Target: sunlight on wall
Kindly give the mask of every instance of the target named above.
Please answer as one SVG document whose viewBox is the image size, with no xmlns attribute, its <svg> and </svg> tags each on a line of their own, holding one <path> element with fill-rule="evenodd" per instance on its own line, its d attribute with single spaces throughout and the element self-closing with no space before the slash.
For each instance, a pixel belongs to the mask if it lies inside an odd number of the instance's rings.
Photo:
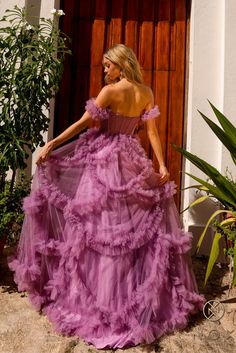
<svg viewBox="0 0 236 353">
<path fill-rule="evenodd" d="M 207 101 L 208 98 L 215 106 L 229 117 L 233 123 L 236 123 L 236 90 L 235 86 L 236 72 L 236 48 L 233 44 L 233 40 L 236 36 L 236 26 L 235 22 L 236 10 L 236 4 L 234 0 L 193 0 L 192 4 L 190 24 L 190 42 L 189 65 L 189 82 L 187 124 L 187 139 L 186 148 L 191 152 L 206 160 L 217 168 L 224 174 L 227 166 L 231 169 L 235 176 L 235 169 L 231 162 L 231 157 L 203 120 L 197 110 L 214 119 L 214 115 Z M 200 234 L 206 221 L 215 208 L 214 203 L 207 203 L 198 206 L 184 214 L 184 220 L 185 228 L 191 230 L 193 233 Z M 190 163 L 186 162 L 185 171 L 206 179 L 206 176 Z M 195 199 L 196 195 L 194 191 L 186 191 L 184 195 L 183 209 Z M 196 183 L 186 176 L 183 185 L 188 186 Z M 213 234 L 209 234 L 210 239 Z"/>
</svg>

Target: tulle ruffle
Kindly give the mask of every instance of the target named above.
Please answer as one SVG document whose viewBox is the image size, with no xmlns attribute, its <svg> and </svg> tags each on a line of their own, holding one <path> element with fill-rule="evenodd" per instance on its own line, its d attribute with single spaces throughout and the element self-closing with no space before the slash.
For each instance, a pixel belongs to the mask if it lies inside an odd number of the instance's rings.
<svg viewBox="0 0 236 353">
<path fill-rule="evenodd" d="M 53 292 L 53 303 L 46 307 L 44 311 L 55 324 L 57 331 L 69 335 L 78 335 L 94 345 L 98 348 L 103 348 L 107 347 L 107 342 L 111 336 L 113 340 L 108 346 L 115 348 L 124 346 L 126 341 L 122 341 L 122 334 L 119 334 L 119 341 L 113 333 L 125 332 L 124 336 L 129 332 L 130 343 L 135 344 L 142 342 L 150 343 L 165 333 L 177 329 L 183 329 L 187 324 L 189 314 L 194 313 L 201 309 L 204 301 L 204 298 L 186 288 L 179 277 L 174 264 L 174 256 L 182 252 L 184 247 L 184 252 L 191 247 L 188 236 L 178 244 L 173 245 L 169 238 L 160 236 L 159 239 L 152 243 L 143 250 L 151 253 L 152 270 L 147 280 L 138 287 L 120 310 L 114 311 L 110 311 L 103 307 L 94 305 L 96 299 L 91 292 L 87 290 L 82 281 L 76 281 L 80 295 L 80 300 L 88 304 L 83 307 L 83 315 L 66 310 L 56 304 L 56 296 Z M 162 303 L 164 293 L 169 293 L 173 300 L 169 302 L 170 313 L 166 316 L 160 314 Z M 140 320 L 147 309 L 151 311 L 149 323 L 140 324 Z M 48 287 L 50 294 L 56 286 L 56 283 L 51 282 L 51 287 Z M 61 284 L 59 282 L 57 295 L 59 298 L 60 292 Z M 78 302 L 77 296 L 69 298 L 70 300 Z M 72 262 L 68 272 L 73 270 L 75 265 Z M 163 309 L 168 312 L 168 308 Z M 89 317 L 89 324 L 87 319 Z"/>
<path fill-rule="evenodd" d="M 121 115 L 121 114 L 113 112 L 110 108 L 105 108 L 101 107 L 96 104 L 95 98 L 90 98 L 86 103 L 85 108 L 90 114 L 93 119 L 98 120 L 104 120 L 108 119 L 113 116 L 117 117 L 117 116 L 121 117 L 125 117 L 126 116 Z M 159 108 L 156 104 L 154 107 L 149 110 L 146 110 L 141 114 L 140 119 L 144 121 L 158 117 L 160 114 Z M 135 116 L 132 118 L 137 118 L 139 117 Z M 128 118 L 130 119 L 131 117 L 127 117 Z"/>
<path fill-rule="evenodd" d="M 165 234 L 161 233 L 151 242 L 140 248 L 138 255 L 141 259 L 146 253 L 151 271 L 148 276 L 132 293 L 125 301 L 124 305 L 117 310 L 113 310 L 96 303 L 96 296 L 86 286 L 78 273 L 80 257 L 87 248 L 84 239 L 84 231 L 82 226 L 76 228 L 68 238 L 66 244 L 53 241 L 36 244 L 36 252 L 43 259 L 48 258 L 48 260 L 58 257 L 58 264 L 55 268 L 52 279 L 48 280 L 44 288 L 44 292 L 41 296 L 30 283 L 39 283 L 43 265 L 39 263 L 30 267 L 24 266 L 16 260 L 11 262 L 10 268 L 18 274 L 16 280 L 21 283 L 20 290 L 27 290 L 31 301 L 36 308 L 41 309 L 49 317 L 57 331 L 69 336 L 76 335 L 93 344 L 98 348 L 116 347 L 123 347 L 129 344 L 135 345 L 142 342 L 150 343 L 162 335 L 173 330 L 186 328 L 189 315 L 201 310 L 205 301 L 203 297 L 194 291 L 194 287 L 184 285 L 181 276 L 184 272 L 187 277 L 189 271 L 181 260 L 180 254 L 184 254 L 191 248 L 191 234 Z M 76 285 L 76 292 L 72 290 L 69 283 Z M 70 306 L 65 301 L 65 297 L 69 298 Z M 129 340 L 124 340 L 128 333 Z M 162 307 L 165 302 L 168 307 Z"/>
<path fill-rule="evenodd" d="M 160 114 L 160 113 L 159 109 L 157 105 L 154 106 L 154 107 L 147 111 L 145 111 L 141 117 L 142 120 L 145 121 L 150 120 L 148 119 L 153 119 L 159 116 Z"/>
<path fill-rule="evenodd" d="M 20 291 L 27 291 L 34 306 L 48 315 L 58 332 L 68 335 L 77 335 L 99 348 L 109 347 L 114 348 L 146 342 L 152 342 L 166 332 L 184 328 L 187 324 L 189 315 L 203 308 L 205 300 L 198 292 L 196 282 L 189 261 L 188 253 L 192 243 L 192 235 L 181 230 L 176 209 L 172 197 L 175 192 L 175 185 L 172 181 L 158 187 L 159 175 L 154 170 L 144 151 L 136 137 L 120 134 L 101 133 L 98 129 L 94 128 L 81 135 L 78 140 L 53 152 L 49 160 L 36 170 L 31 193 L 24 201 L 25 218 L 19 245 L 15 254 L 8 259 L 9 268 L 15 272 L 14 277 Z"/>
<path fill-rule="evenodd" d="M 104 120 L 109 118 L 109 112 L 107 108 L 103 108 L 98 106 L 95 102 L 95 98 L 90 98 L 86 103 L 85 108 L 90 114 L 92 118 L 96 120 L 97 119 Z"/>
</svg>

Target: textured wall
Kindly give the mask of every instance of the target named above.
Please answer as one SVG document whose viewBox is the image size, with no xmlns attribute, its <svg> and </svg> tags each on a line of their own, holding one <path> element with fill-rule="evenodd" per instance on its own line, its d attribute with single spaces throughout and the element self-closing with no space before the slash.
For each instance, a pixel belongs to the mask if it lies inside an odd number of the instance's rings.
<svg viewBox="0 0 236 353">
<path fill-rule="evenodd" d="M 236 2 L 233 0 L 193 0 L 192 4 L 190 24 L 190 42 L 189 65 L 188 98 L 187 116 L 186 119 L 187 127 L 186 146 L 188 150 L 206 160 L 223 173 L 228 165 L 235 174 L 235 168 L 233 169 L 229 153 L 225 150 L 200 116 L 197 109 L 213 119 L 214 115 L 206 99 L 208 99 L 229 117 L 232 122 L 236 123 L 236 90 L 235 86 L 236 70 L 236 49 L 233 44 L 233 40 L 236 36 L 236 26 L 235 22 L 236 10 Z M 200 233 L 206 221 L 214 208 L 211 202 L 205 205 L 197 206 L 191 211 L 184 214 L 184 220 L 185 226 L 193 231 L 196 235 Z M 184 208 L 197 196 L 193 191 L 186 191 L 184 195 Z M 206 177 L 192 165 L 187 161 L 185 171 L 195 174 L 206 179 Z M 185 187 L 194 182 L 185 177 Z"/>
</svg>

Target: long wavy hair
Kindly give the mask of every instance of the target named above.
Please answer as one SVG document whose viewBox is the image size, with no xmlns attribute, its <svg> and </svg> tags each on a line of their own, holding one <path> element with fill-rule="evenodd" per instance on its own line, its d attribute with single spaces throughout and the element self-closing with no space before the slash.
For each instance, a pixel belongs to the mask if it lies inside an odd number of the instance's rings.
<svg viewBox="0 0 236 353">
<path fill-rule="evenodd" d="M 142 74 L 140 69 L 140 65 L 135 54 L 132 49 L 128 47 L 123 44 L 116 44 L 110 48 L 104 53 L 104 57 L 120 67 L 121 71 L 121 77 L 119 78 L 125 78 L 130 81 L 138 83 L 143 83 L 143 79 Z M 109 84 L 107 76 L 105 77 L 105 81 Z"/>
</svg>

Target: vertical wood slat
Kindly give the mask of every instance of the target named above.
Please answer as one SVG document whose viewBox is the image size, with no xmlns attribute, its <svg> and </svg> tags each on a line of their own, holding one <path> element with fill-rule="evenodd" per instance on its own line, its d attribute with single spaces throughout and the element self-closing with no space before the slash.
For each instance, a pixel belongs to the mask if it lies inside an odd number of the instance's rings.
<svg viewBox="0 0 236 353">
<path fill-rule="evenodd" d="M 169 21 L 159 21 L 156 27 L 155 36 L 155 47 L 154 64 L 154 68 L 157 70 L 164 71 L 168 71 L 169 70 L 170 62 L 169 57 L 170 59 L 170 50 L 172 49 L 170 43 L 170 25 Z"/>
<path fill-rule="evenodd" d="M 184 107 L 185 75 L 185 47 L 186 27 L 186 21 L 175 21 L 175 29 L 171 33 L 175 36 L 176 52 L 175 59 L 176 63 L 175 65 L 177 69 L 170 71 L 170 106 L 168 120 L 168 166 L 173 179 L 176 181 L 177 185 L 180 185 L 181 180 L 181 176 L 179 171 L 181 170 L 181 163 L 182 159 L 180 154 L 175 151 L 171 146 L 172 143 L 179 145 L 182 145 L 183 135 L 183 123 Z M 176 201 L 179 206 L 179 195 L 176 196 Z M 178 119 L 174 118 L 178 116 Z"/>
<path fill-rule="evenodd" d="M 70 124 L 79 119 L 78 118 L 82 115 L 84 106 L 84 102 L 89 94 L 89 90 L 90 60 L 90 49 L 84 41 L 77 41 L 75 44 L 73 59 L 74 59 L 74 69 L 73 76 L 71 84 L 72 86 L 71 109 L 69 120 Z M 90 20 L 82 18 L 80 21 L 76 21 L 75 32 L 77 36 L 82 37 L 86 32 L 89 38 L 91 38 L 92 27 L 92 23 Z"/>
<path fill-rule="evenodd" d="M 168 112 L 169 106 L 168 108 L 169 92 L 169 71 L 159 71 L 155 70 L 153 76 L 153 90 L 156 104 L 158 104 L 160 112 L 160 115 L 156 122 L 156 123 L 160 137 L 163 154 L 166 163 L 168 158 L 167 153 L 167 135 L 168 127 L 167 120 Z M 155 169 L 158 170 L 158 164 L 156 156 L 152 154 L 153 161 Z"/>
<path fill-rule="evenodd" d="M 112 18 L 110 24 L 109 30 L 108 47 L 112 47 L 114 45 L 122 42 L 121 37 L 122 39 L 122 20 L 117 18 Z"/>
<path fill-rule="evenodd" d="M 155 2 L 155 8 L 156 16 L 159 22 L 160 21 L 170 21 L 170 18 L 171 4 L 175 1 L 171 0 L 159 0 Z"/>
<path fill-rule="evenodd" d="M 79 1 L 77 0 L 79 8 L 79 15 L 80 19 L 89 19 L 91 16 L 93 9 L 93 0 Z M 69 0 L 65 0 L 65 2 L 67 1 Z"/>
<path fill-rule="evenodd" d="M 141 22 L 147 22 L 145 21 L 152 22 L 154 21 L 154 5 L 156 1 L 154 0 L 147 0 L 143 1 L 140 1 L 139 4 L 139 20 L 143 21 Z"/>
<path fill-rule="evenodd" d="M 103 54 L 104 50 L 105 32 L 105 20 L 97 19 L 99 20 L 94 20 L 93 26 L 92 37 L 92 46 L 93 50 L 91 52 L 91 59 L 90 82 L 90 88 L 89 92 L 92 97 L 97 95 L 97 91 L 98 93 L 102 87 L 103 81 L 103 69 L 101 64 L 102 62 Z"/>
<path fill-rule="evenodd" d="M 126 6 L 125 23 L 125 39 L 124 43 L 129 47 L 131 47 L 134 51 L 137 56 L 138 54 L 138 20 L 137 22 L 138 16 L 138 11 L 139 9 L 137 0 L 131 0 L 129 1 L 128 1 Z"/>
<path fill-rule="evenodd" d="M 168 96 L 169 82 L 169 75 L 168 71 L 155 71 L 154 74 L 153 81 L 154 79 L 153 90 L 156 104 L 158 104 L 160 112 L 160 116 L 158 118 L 156 122 L 157 125 L 162 147 L 164 158 L 164 159 L 167 163 L 167 130 L 168 128 L 167 121 L 166 117 L 168 116 L 168 102 L 169 94 Z M 158 163 L 156 158 L 154 154 L 152 154 L 153 156 L 153 160 L 156 171 L 158 168 Z"/>
<path fill-rule="evenodd" d="M 91 57 L 90 78 L 89 93 L 89 97 L 96 97 L 98 93 L 101 89 L 103 85 L 103 70 L 102 63 L 103 55 L 105 47 L 106 25 L 106 19 L 108 8 L 107 4 L 107 0 L 99 0 L 101 1 L 96 1 L 95 6 L 95 17 L 93 22 L 91 44 Z M 98 122 L 92 121 L 90 127 L 99 125 Z"/>
<path fill-rule="evenodd" d="M 153 75 L 153 62 L 154 30 L 154 24 L 153 20 L 154 16 L 153 9 L 154 4 L 153 0 L 148 0 L 140 3 L 139 14 L 140 23 L 139 24 L 139 53 L 138 57 L 141 68 L 142 73 L 145 84 L 152 87 Z M 140 135 L 139 133 L 142 146 L 144 147 L 150 157 L 150 152 L 151 150 L 149 141 L 147 135 L 146 126 L 145 129 L 141 130 Z"/>
<path fill-rule="evenodd" d="M 177 21 L 186 22 L 187 16 L 187 10 L 189 3 L 189 1 L 183 0 L 177 0 L 179 1 L 175 1 L 175 5 L 174 9 L 175 13 L 175 21 Z"/>
<path fill-rule="evenodd" d="M 114 45 L 122 42 L 123 32 L 123 18 L 124 4 L 124 0 L 116 1 L 117 0 L 112 0 L 111 14 L 111 18 L 109 28 L 109 34 L 107 40 L 107 47 L 110 47 Z"/>
<path fill-rule="evenodd" d="M 162 148 L 165 162 L 167 162 L 167 123 L 168 109 L 169 87 L 169 65 L 170 45 L 169 34 L 170 30 L 170 26 L 169 21 L 165 20 L 157 23 L 155 31 L 155 45 L 154 68 L 154 93 L 155 99 L 158 104 L 161 114 L 157 121 L 157 125 L 161 141 Z M 156 156 L 152 153 L 153 157 L 154 166 L 158 171 L 158 164 Z"/>
<path fill-rule="evenodd" d="M 102 20 L 106 19 L 107 14 L 108 10 L 108 1 L 110 0 L 98 0 L 100 1 L 95 1 L 95 13 L 94 18 L 97 19 L 102 19 Z"/>
<path fill-rule="evenodd" d="M 154 27 L 153 22 L 150 22 L 147 21 L 143 22 L 140 28 L 139 41 L 139 61 L 143 72 L 144 80 L 147 85 L 152 86 L 152 81 L 153 59 L 153 47 L 154 43 L 153 38 L 153 33 Z"/>
<path fill-rule="evenodd" d="M 173 23 L 170 28 L 170 44 L 171 48 L 170 55 L 170 70 L 176 70 L 176 37 L 176 23 Z"/>
<path fill-rule="evenodd" d="M 139 16 L 139 1 L 135 0 L 130 0 L 126 2 L 125 13 L 125 20 L 126 22 L 131 20 L 136 21 L 138 20 Z"/>
<path fill-rule="evenodd" d="M 138 38 L 138 25 L 137 21 L 129 20 L 126 22 L 125 29 L 125 45 L 132 48 L 134 51 L 137 56 Z"/>
<path fill-rule="evenodd" d="M 165 162 L 167 163 L 168 156 L 167 155 L 167 146 L 168 142 L 167 137 L 168 126 L 167 119 L 169 107 L 168 108 L 169 94 L 169 77 L 170 55 L 171 48 L 170 43 L 170 12 L 171 0 L 161 0 L 155 3 L 155 16 L 158 21 L 155 25 L 155 32 L 154 55 L 154 81 L 153 88 L 155 100 L 159 107 L 161 114 L 157 120 L 156 124 L 158 128 Z M 158 162 L 156 156 L 152 152 L 152 157 L 154 166 L 157 171 L 159 167 Z"/>
</svg>

